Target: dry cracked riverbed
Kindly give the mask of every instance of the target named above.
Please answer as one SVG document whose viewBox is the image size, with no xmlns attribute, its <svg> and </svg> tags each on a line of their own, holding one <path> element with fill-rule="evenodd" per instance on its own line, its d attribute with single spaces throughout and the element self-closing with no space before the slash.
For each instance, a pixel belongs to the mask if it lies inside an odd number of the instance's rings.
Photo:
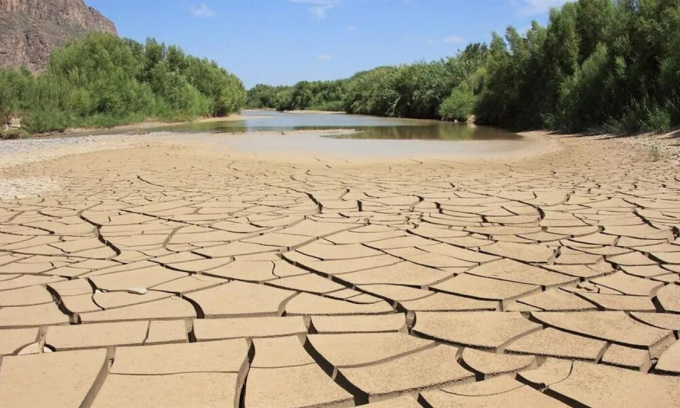
<svg viewBox="0 0 680 408">
<path fill-rule="evenodd" d="M 139 137 L 138 142 L 107 140 L 107 151 L 80 145 L 75 155 L 60 157 L 51 146 L 41 161 L 24 164 L 18 160 L 0 171 L 0 406 L 21 407 L 273 407 L 374 405 L 383 407 L 530 406 L 551 407 L 680 406 L 680 173 L 672 161 L 650 161 L 646 154 L 616 140 L 561 137 L 561 149 L 523 159 L 432 159 L 363 163 L 333 159 L 293 161 L 233 154 L 225 149 L 187 140 Z"/>
</svg>

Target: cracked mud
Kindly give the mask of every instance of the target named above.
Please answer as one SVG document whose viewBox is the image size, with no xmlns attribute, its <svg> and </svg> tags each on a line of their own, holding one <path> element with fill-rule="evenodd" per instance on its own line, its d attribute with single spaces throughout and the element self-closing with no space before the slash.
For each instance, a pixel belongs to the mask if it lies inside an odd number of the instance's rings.
<svg viewBox="0 0 680 408">
<path fill-rule="evenodd" d="M 155 406 L 314 407 L 318 406 L 433 407 L 542 406 L 547 407 L 680 406 L 680 172 L 669 162 L 650 162 L 645 155 L 616 140 L 562 137 L 560 150 L 523 158 L 388 160 L 370 163 L 332 158 L 301 160 L 247 156 L 186 138 L 150 138 L 102 151 L 90 151 L 0 168 L 0 401 L 11 406 L 92 407 Z"/>
</svg>

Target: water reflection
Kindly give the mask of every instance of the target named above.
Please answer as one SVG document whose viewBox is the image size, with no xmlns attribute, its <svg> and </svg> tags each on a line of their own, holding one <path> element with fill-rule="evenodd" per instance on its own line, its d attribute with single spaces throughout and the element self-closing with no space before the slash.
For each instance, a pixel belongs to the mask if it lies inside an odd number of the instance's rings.
<svg viewBox="0 0 680 408">
<path fill-rule="evenodd" d="M 328 137 L 342 139 L 393 139 L 406 140 L 411 139 L 426 140 L 511 140 L 520 138 L 518 135 L 501 131 L 497 129 L 486 127 L 469 126 L 465 124 L 455 124 L 447 123 L 445 124 L 435 124 L 427 126 L 399 126 L 383 127 L 355 128 L 360 133 L 345 135 L 340 135 L 324 136 Z"/>
<path fill-rule="evenodd" d="M 283 133 L 287 131 L 306 130 L 353 129 L 359 133 L 341 135 L 325 136 L 330 138 L 341 139 L 353 139 L 440 140 L 448 141 L 461 140 L 511 140 L 522 139 L 519 135 L 507 132 L 496 128 L 430 120 L 419 120 L 384 118 L 367 116 L 336 114 L 294 114 L 271 111 L 250 110 L 243 112 L 243 116 L 248 119 L 236 121 L 222 121 L 182 124 L 157 127 L 149 130 L 154 131 L 232 133 L 240 133 L 256 131 L 279 131 Z"/>
</svg>

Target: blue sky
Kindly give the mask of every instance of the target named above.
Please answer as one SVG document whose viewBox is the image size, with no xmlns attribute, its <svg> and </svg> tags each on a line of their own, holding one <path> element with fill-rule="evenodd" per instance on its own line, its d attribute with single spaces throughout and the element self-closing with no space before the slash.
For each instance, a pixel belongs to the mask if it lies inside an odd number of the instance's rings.
<svg viewBox="0 0 680 408">
<path fill-rule="evenodd" d="M 115 23 L 121 36 L 143 41 L 148 37 L 180 46 L 190 54 L 215 60 L 222 66 L 239 76 L 248 88 L 258 83 L 278 84 L 293 84 L 301 80 L 325 80 L 349 77 L 355 72 L 381 66 L 436 59 L 453 55 L 471 42 L 488 42 L 492 31 L 503 32 L 509 24 L 521 30 L 529 27 L 533 19 L 545 25 L 550 7 L 562 4 L 566 0 L 86 0 L 87 4 L 96 8 Z"/>
</svg>

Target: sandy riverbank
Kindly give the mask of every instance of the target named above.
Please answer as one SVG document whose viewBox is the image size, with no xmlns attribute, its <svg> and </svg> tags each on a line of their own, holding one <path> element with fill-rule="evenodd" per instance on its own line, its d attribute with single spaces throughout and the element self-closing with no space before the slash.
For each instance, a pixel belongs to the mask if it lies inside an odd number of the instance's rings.
<svg viewBox="0 0 680 408">
<path fill-rule="evenodd" d="M 555 138 L 543 132 L 525 133 L 522 140 L 462 141 L 453 142 L 433 140 L 404 140 L 348 139 L 342 138 L 357 132 L 351 129 L 322 130 L 270 131 L 255 131 L 243 133 L 196 133 L 184 134 L 169 132 L 88 136 L 78 133 L 57 137 L 7 141 L 0 144 L 0 169 L 30 163 L 97 151 L 131 148 L 141 146 L 174 144 L 205 151 L 209 154 L 215 153 L 277 161 L 291 161 L 306 162 L 326 159 L 360 163 L 375 161 L 404 161 L 430 159 L 478 159 L 521 158 L 558 150 L 560 145 Z"/>
<path fill-rule="evenodd" d="M 131 124 L 115 126 L 109 129 L 101 128 L 68 128 L 63 132 L 55 133 L 53 132 L 46 135 L 64 135 L 85 134 L 89 132 L 95 132 L 101 134 L 106 131 L 117 132 L 128 130 L 141 130 L 155 128 L 163 126 L 190 124 L 225 122 L 230 122 L 266 118 L 266 116 L 247 116 L 240 114 L 233 114 L 226 117 L 219 117 L 201 118 L 191 121 L 165 122 L 162 121 L 150 120 Z M 39 137 L 43 135 L 38 134 L 33 137 Z"/>
<path fill-rule="evenodd" d="M 131 124 L 115 126 L 109 129 L 110 131 L 141 130 L 155 128 L 163 126 L 174 125 L 209 123 L 228 122 L 268 118 L 265 116 L 243 115 L 250 110 L 245 110 L 239 114 L 233 114 L 226 117 L 219 117 L 201 118 L 191 121 L 167 122 L 152 120 L 145 121 Z M 68 128 L 63 133 L 64 135 L 77 134 L 81 134 L 89 132 L 95 132 L 100 133 L 107 129 L 97 128 Z M 302 111 L 285 111 L 286 114 L 346 114 L 342 111 L 329 111 L 306 110 Z M 264 109 L 258 109 L 258 111 L 267 111 Z"/>
</svg>

